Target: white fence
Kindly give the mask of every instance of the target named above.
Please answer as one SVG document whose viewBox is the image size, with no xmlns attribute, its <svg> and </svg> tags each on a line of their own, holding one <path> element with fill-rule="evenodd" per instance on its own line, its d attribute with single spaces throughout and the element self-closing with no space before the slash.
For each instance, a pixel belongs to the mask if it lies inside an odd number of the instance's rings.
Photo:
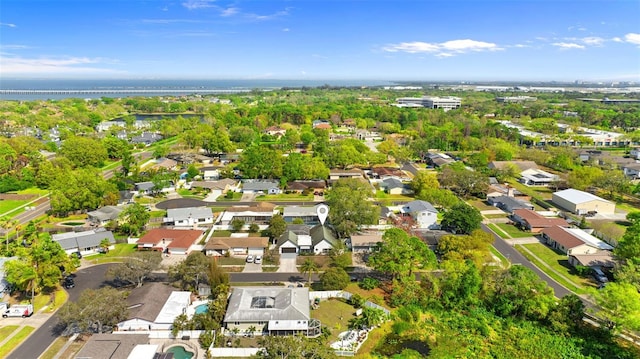
<svg viewBox="0 0 640 359">
<path fill-rule="evenodd" d="M 251 357 L 257 354 L 262 348 L 212 348 L 208 349 L 213 357 Z"/>
<path fill-rule="evenodd" d="M 312 301 L 318 298 L 322 299 L 337 298 L 343 298 L 347 300 L 351 298 L 352 294 L 350 292 L 342 291 L 309 291 L 309 297 Z M 386 315 L 390 315 L 391 312 L 387 309 L 383 307 L 369 301 L 366 301 L 363 305 L 367 307 L 379 309 L 383 311 Z"/>
</svg>

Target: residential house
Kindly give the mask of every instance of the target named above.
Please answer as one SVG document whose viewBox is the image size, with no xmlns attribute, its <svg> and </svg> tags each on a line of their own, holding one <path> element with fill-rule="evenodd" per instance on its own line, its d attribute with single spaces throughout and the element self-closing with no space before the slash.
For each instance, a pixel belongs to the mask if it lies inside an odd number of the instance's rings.
<svg viewBox="0 0 640 359">
<path fill-rule="evenodd" d="M 167 158 L 159 158 L 155 160 L 155 165 L 154 163 L 151 167 L 152 169 L 161 170 L 167 170 L 172 171 L 177 169 L 178 168 L 178 164 L 175 160 Z"/>
<path fill-rule="evenodd" d="M 110 222 L 118 219 L 120 214 L 126 207 L 124 206 L 105 206 L 93 211 L 87 212 L 88 221 L 93 224 L 99 226 L 103 226 Z"/>
<path fill-rule="evenodd" d="M 187 291 L 177 291 L 171 286 L 163 283 L 153 282 L 140 287 L 132 289 L 130 294 L 126 299 L 129 306 L 129 318 L 117 324 L 118 331 L 142 331 L 165 330 L 171 330 L 174 321 L 177 316 L 184 313 L 191 302 L 191 292 Z"/>
<path fill-rule="evenodd" d="M 266 287 L 235 287 L 232 291 L 226 313 L 223 322 L 226 330 L 238 330 L 243 333 L 255 328 L 259 333 L 271 335 L 301 335 L 315 337 L 321 333 L 319 321 L 310 318 L 310 308 L 309 289 L 305 287 L 301 288 Z"/>
<path fill-rule="evenodd" d="M 312 123 L 312 128 L 317 129 L 331 130 L 332 127 L 331 126 L 330 122 L 326 120 L 314 120 Z"/>
<path fill-rule="evenodd" d="M 488 188 L 486 194 L 487 199 L 493 197 L 506 196 L 516 198 L 523 201 L 530 201 L 531 197 L 527 195 L 516 189 L 508 184 L 501 184 L 497 182 L 494 177 L 490 177 L 490 183 Z"/>
<path fill-rule="evenodd" d="M 317 225 L 312 227 L 304 225 L 289 225 L 284 233 L 277 240 L 276 247 L 279 253 L 305 253 L 322 254 L 327 253 L 338 244 L 338 240 L 334 231 L 327 226 Z"/>
<path fill-rule="evenodd" d="M 285 190 L 291 192 L 301 193 L 306 191 L 309 192 L 324 192 L 326 189 L 326 182 L 323 180 L 310 180 L 306 181 L 298 180 L 287 183 Z"/>
<path fill-rule="evenodd" d="M 208 256 L 223 256 L 228 253 L 231 255 L 263 255 L 269 244 L 269 237 L 210 237 L 204 247 L 204 253 Z"/>
<path fill-rule="evenodd" d="M 373 167 L 370 172 L 373 179 L 377 179 L 384 180 L 390 178 L 396 179 L 402 181 L 410 181 L 411 179 L 402 169 L 391 167 Z"/>
<path fill-rule="evenodd" d="M 543 240 L 550 246 L 555 249 L 559 250 L 568 255 L 585 254 L 595 254 L 605 250 L 609 251 L 613 249 L 613 247 L 593 236 L 577 228 L 568 228 L 557 226 L 546 228 L 541 231 Z"/>
<path fill-rule="evenodd" d="M 286 129 L 284 129 L 278 126 L 270 126 L 264 130 L 264 133 L 275 137 L 281 137 L 285 135 L 286 133 Z"/>
<path fill-rule="evenodd" d="M 285 206 L 282 213 L 283 219 L 289 224 L 293 223 L 297 219 L 302 221 L 305 225 L 316 225 L 320 223 L 317 213 L 318 205 L 314 206 Z"/>
<path fill-rule="evenodd" d="M 599 251 L 593 254 L 573 254 L 568 256 L 568 260 L 571 265 L 575 267 L 579 265 L 587 267 L 614 268 L 616 263 L 612 252 L 607 250 L 602 250 L 604 251 Z"/>
<path fill-rule="evenodd" d="M 221 174 L 221 172 L 226 167 L 222 166 L 208 166 L 200 168 L 200 172 L 204 181 L 214 181 L 219 179 Z"/>
<path fill-rule="evenodd" d="M 628 178 L 632 180 L 636 180 L 640 179 L 640 163 L 631 163 L 633 164 L 624 165 L 622 168 L 624 175 L 628 177 Z"/>
<path fill-rule="evenodd" d="M 598 160 L 598 162 L 600 162 L 603 156 L 603 155 L 602 151 L 598 150 L 579 150 L 578 153 L 578 157 L 581 161 L 582 162 L 590 162 Z"/>
<path fill-rule="evenodd" d="M 436 224 L 438 212 L 433 206 L 433 205 L 428 202 L 420 200 L 415 200 L 405 204 L 401 209 L 401 213 L 404 215 L 410 215 L 416 223 L 417 228 L 432 229 L 437 229 L 438 225 Z"/>
<path fill-rule="evenodd" d="M 423 156 L 424 161 L 426 162 L 428 166 L 440 168 L 449 164 L 456 162 L 456 160 L 448 155 L 443 153 L 428 153 Z"/>
<path fill-rule="evenodd" d="M 386 178 L 379 183 L 380 188 L 385 192 L 389 194 L 396 195 L 404 195 L 413 194 L 413 190 L 410 184 L 404 183 L 398 179 L 394 178 Z"/>
<path fill-rule="evenodd" d="M 98 253 L 102 248 L 101 243 L 106 239 L 109 243 L 109 248 L 113 249 L 116 241 L 111 231 L 107 231 L 102 228 L 79 232 L 71 232 L 55 234 L 51 236 L 53 241 L 59 243 L 63 250 L 68 254 L 79 252 L 83 255 Z"/>
<path fill-rule="evenodd" d="M 134 184 L 134 193 L 138 195 L 151 195 L 157 193 L 155 192 L 160 192 L 167 193 L 175 191 L 175 184 L 171 181 L 162 181 L 160 189 L 157 189 L 155 183 L 150 181 L 145 182 L 139 182 Z"/>
<path fill-rule="evenodd" d="M 130 191 L 126 190 L 121 190 L 123 191 L 119 191 L 119 195 L 118 204 L 120 206 L 133 203 L 133 199 L 134 195 L 135 194 Z"/>
<path fill-rule="evenodd" d="M 7 281 L 5 277 L 4 265 L 9 261 L 14 260 L 19 258 L 17 257 L 0 257 L 0 298 L 2 298 L 4 294 L 9 292 L 10 290 L 10 285 Z"/>
<path fill-rule="evenodd" d="M 379 132 L 367 130 L 368 129 L 356 129 L 356 137 L 358 140 L 365 141 L 375 142 L 376 141 L 381 141 L 384 139 L 383 138 Z"/>
<path fill-rule="evenodd" d="M 190 184 L 190 188 L 200 188 L 208 190 L 210 194 L 216 198 L 227 193 L 227 192 L 235 189 L 237 185 L 238 181 L 231 179 L 223 179 L 216 181 L 194 181 Z"/>
<path fill-rule="evenodd" d="M 153 132 L 142 132 L 140 135 L 132 137 L 130 141 L 130 143 L 135 144 L 142 144 L 146 146 L 150 146 L 150 145 L 159 141 L 163 139 L 163 137 L 161 134 Z"/>
<path fill-rule="evenodd" d="M 185 208 L 177 208 L 167 209 L 167 216 L 163 219 L 163 223 L 173 225 L 177 227 L 189 226 L 194 227 L 201 225 L 210 224 L 214 224 L 214 216 L 211 208 L 207 207 L 189 207 Z"/>
<path fill-rule="evenodd" d="M 264 194 L 268 194 L 272 195 L 281 193 L 278 182 L 274 181 L 266 180 L 244 180 L 242 184 L 242 192 L 245 193 Z"/>
<path fill-rule="evenodd" d="M 331 169 L 330 171 L 330 175 L 329 179 L 332 180 L 336 180 L 348 178 L 355 179 L 362 179 L 364 178 L 363 171 L 360 169 L 351 169 L 347 170 L 335 169 Z"/>
<path fill-rule="evenodd" d="M 138 250 L 156 250 L 164 253 L 185 255 L 190 253 L 192 247 L 203 237 L 203 230 L 168 229 L 164 228 L 156 228 L 149 231 L 136 242 Z"/>
<path fill-rule="evenodd" d="M 604 199 L 590 193 L 573 189 L 566 189 L 568 190 L 559 191 L 552 194 L 552 202 L 562 208 L 573 213 L 580 215 L 591 213 L 610 214 L 615 214 L 615 203 Z"/>
<path fill-rule="evenodd" d="M 258 202 L 258 204 L 254 206 L 237 206 L 229 207 L 224 211 L 220 217 L 219 224 L 222 225 L 230 225 L 233 220 L 235 219 L 243 221 L 246 225 L 255 224 L 267 226 L 274 214 L 275 205 L 264 202 Z"/>
<path fill-rule="evenodd" d="M 548 186 L 555 182 L 559 181 L 559 176 L 536 168 L 532 168 L 521 172 L 519 182 L 524 184 L 528 186 Z"/>
<path fill-rule="evenodd" d="M 630 150 L 630 155 L 633 159 L 638 160 L 640 160 L 640 147 L 636 147 Z"/>
<path fill-rule="evenodd" d="M 512 213 L 518 209 L 525 209 L 534 210 L 534 206 L 530 203 L 513 197 L 505 196 L 497 196 L 493 197 L 490 197 L 486 200 L 489 204 L 499 208 L 508 213 Z"/>
<path fill-rule="evenodd" d="M 366 232 L 364 233 L 352 234 L 348 243 L 353 253 L 371 253 L 376 249 L 379 244 L 383 242 L 382 233 L 378 232 Z"/>
<path fill-rule="evenodd" d="M 90 336 L 79 352 L 72 357 L 75 359 L 126 359 L 130 358 L 143 359 L 149 359 L 160 358 L 162 354 L 156 354 L 162 351 L 159 345 L 153 345 L 149 344 L 150 341 L 149 334 L 143 334 L 95 333 Z M 149 348 L 144 354 L 139 351 L 139 348 Z"/>
<path fill-rule="evenodd" d="M 531 209 L 515 209 L 510 218 L 521 228 L 529 231 L 533 233 L 540 233 L 543 229 L 557 226 L 564 227 L 568 227 L 570 226 L 564 218 L 550 218 L 543 216 Z"/>
</svg>

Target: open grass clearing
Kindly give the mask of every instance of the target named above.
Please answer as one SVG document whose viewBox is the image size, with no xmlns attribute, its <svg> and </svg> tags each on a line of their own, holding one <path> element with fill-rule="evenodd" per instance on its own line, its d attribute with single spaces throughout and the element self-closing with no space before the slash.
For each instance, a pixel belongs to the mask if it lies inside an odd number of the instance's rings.
<svg viewBox="0 0 640 359">
<path fill-rule="evenodd" d="M 24 341 L 25 338 L 31 334 L 35 329 L 34 327 L 26 326 L 21 329 L 3 345 L 0 348 L 0 358 L 4 358 L 13 350 Z"/>
<path fill-rule="evenodd" d="M 505 223 L 497 223 L 496 226 L 500 228 L 503 232 L 508 234 L 510 237 L 515 238 L 520 238 L 531 237 L 534 235 L 533 234 L 529 232 L 525 232 L 521 230 L 514 225 Z"/>
<path fill-rule="evenodd" d="M 331 331 L 331 335 L 328 340 L 328 343 L 334 342 L 338 339 L 338 335 L 342 332 L 348 330 L 348 326 L 349 320 L 355 317 L 356 308 L 346 302 L 345 300 L 337 298 L 329 298 L 331 299 L 321 301 L 317 309 L 311 309 L 311 317 L 320 321 L 322 325 L 327 327 Z"/>
<path fill-rule="evenodd" d="M 357 294 L 364 298 L 364 299 L 388 309 L 392 309 L 384 302 L 385 292 L 380 288 L 375 288 L 371 290 L 366 290 L 359 287 L 357 283 L 351 283 L 343 290 L 352 294 Z"/>
</svg>

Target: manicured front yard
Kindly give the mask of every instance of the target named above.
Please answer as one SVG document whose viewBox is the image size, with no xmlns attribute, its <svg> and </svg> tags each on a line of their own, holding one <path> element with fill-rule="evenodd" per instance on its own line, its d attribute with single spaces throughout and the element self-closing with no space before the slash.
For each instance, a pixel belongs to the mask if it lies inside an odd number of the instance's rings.
<svg viewBox="0 0 640 359">
<path fill-rule="evenodd" d="M 31 332 L 35 330 L 35 327 L 25 326 L 17 333 L 6 342 L 0 349 L 0 358 L 4 358 L 10 352 L 15 348 L 22 343 L 22 342 Z"/>
<path fill-rule="evenodd" d="M 2 216 L 9 213 L 6 212 L 14 212 L 12 211 L 19 209 L 17 208 L 26 204 L 31 201 L 23 200 L 1 200 L 0 203 L 0 216 Z"/>
<path fill-rule="evenodd" d="M 529 232 L 525 232 L 521 230 L 514 225 L 505 223 L 497 223 L 496 225 L 504 232 L 510 236 L 512 238 L 520 238 L 531 237 L 534 235 L 533 234 Z"/>
<path fill-rule="evenodd" d="M 531 260 L 542 270 L 557 281 L 569 289 L 579 294 L 585 294 L 587 288 L 596 286 L 589 278 L 584 278 L 572 273 L 572 269 L 565 254 L 559 253 L 544 244 L 537 243 L 522 245 L 555 271 L 555 273 L 536 261 L 527 253 L 519 249 L 521 253 Z"/>
<path fill-rule="evenodd" d="M 260 195 L 255 198 L 256 201 L 298 201 L 302 202 L 315 200 L 313 194 L 305 195 L 296 193 L 294 194 L 288 194 L 266 195 Z"/>
</svg>

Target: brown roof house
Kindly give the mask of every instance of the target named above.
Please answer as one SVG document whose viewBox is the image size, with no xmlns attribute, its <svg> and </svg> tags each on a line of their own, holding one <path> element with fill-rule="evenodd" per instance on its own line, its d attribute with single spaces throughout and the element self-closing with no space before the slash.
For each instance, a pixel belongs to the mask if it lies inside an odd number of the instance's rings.
<svg viewBox="0 0 640 359">
<path fill-rule="evenodd" d="M 184 255 L 189 254 L 191 247 L 203 236 L 203 230 L 186 230 L 157 228 L 159 229 L 153 229 L 148 232 L 136 242 L 138 250 L 146 249 L 149 250 L 156 250 L 171 254 L 179 254 Z"/>
<path fill-rule="evenodd" d="M 191 292 L 187 291 L 175 291 L 175 288 L 162 283 L 146 283 L 144 286 L 133 289 L 127 298 L 127 302 L 129 306 L 129 318 L 117 324 L 118 331 L 132 331 L 171 330 L 174 321 L 177 316 L 184 313 L 191 303 Z"/>
<path fill-rule="evenodd" d="M 566 228 L 558 226 L 553 226 L 555 227 L 546 228 L 541 231 L 543 240 L 550 246 L 555 249 L 557 249 L 569 255 L 590 254 L 595 254 L 605 250 L 611 251 L 613 247 L 593 236 L 577 228 Z"/>
<path fill-rule="evenodd" d="M 243 255 L 247 254 L 252 255 L 263 255 L 265 250 L 269 245 L 269 237 L 211 237 L 204 246 L 204 253 L 209 256 L 222 256 L 228 253 L 232 255 Z"/>
<path fill-rule="evenodd" d="M 522 229 L 530 231 L 534 233 L 540 233 L 543 229 L 556 226 L 565 227 L 569 227 L 569 225 L 564 218 L 551 218 L 545 217 L 534 211 L 529 209 L 516 209 L 511 216 L 512 220 L 519 225 Z"/>
</svg>

